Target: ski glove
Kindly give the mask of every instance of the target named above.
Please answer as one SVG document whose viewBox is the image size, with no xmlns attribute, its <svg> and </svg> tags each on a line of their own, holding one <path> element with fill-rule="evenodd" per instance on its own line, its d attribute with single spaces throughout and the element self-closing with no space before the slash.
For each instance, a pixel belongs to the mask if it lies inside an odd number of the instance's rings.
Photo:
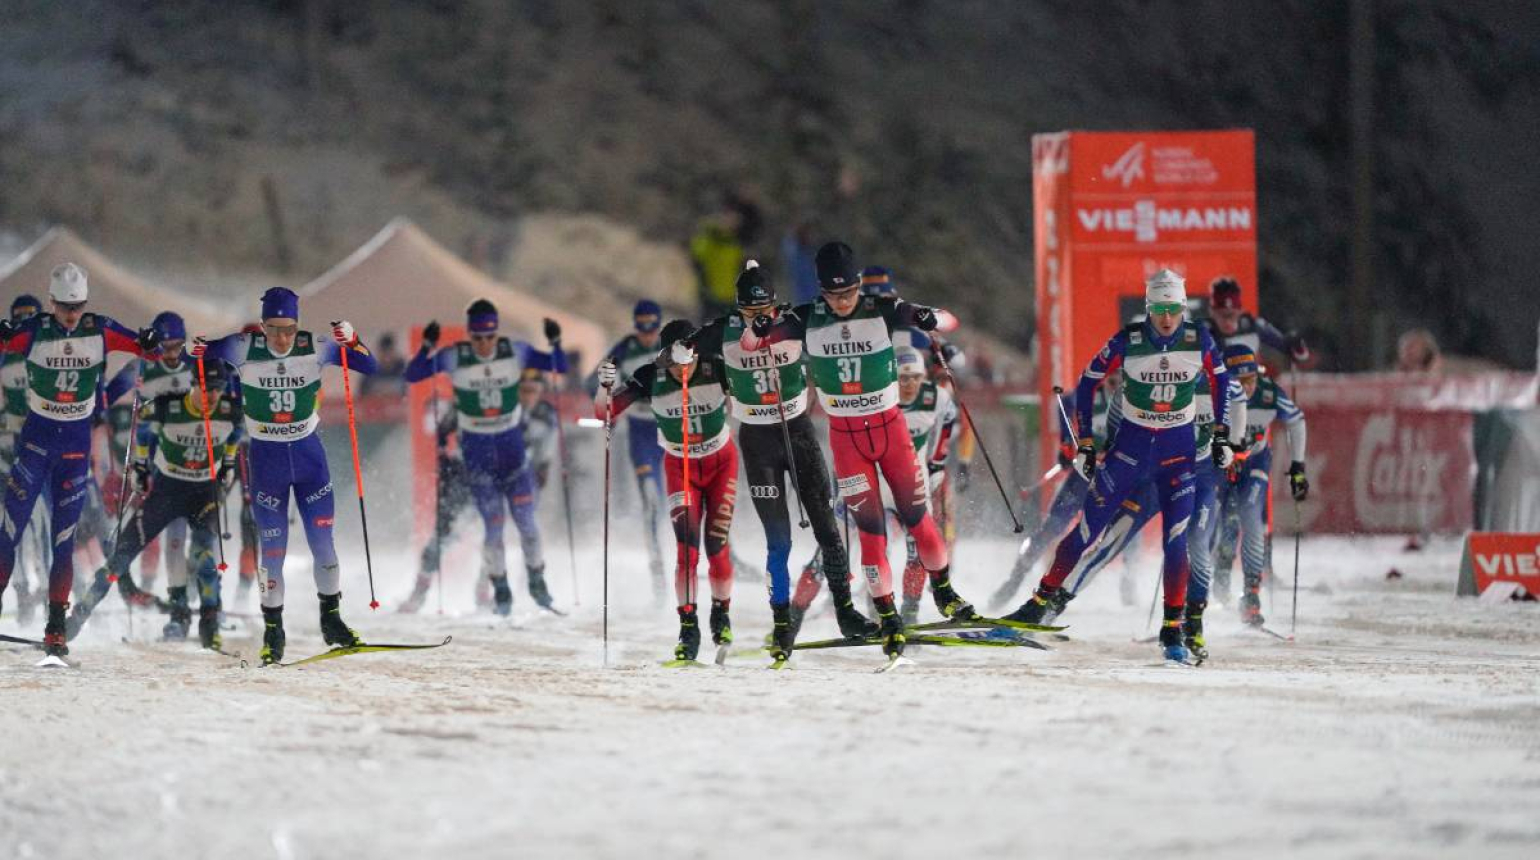
<svg viewBox="0 0 1540 860">
<path fill-rule="evenodd" d="M 188 352 L 190 356 L 196 359 L 204 357 L 207 354 L 209 342 L 204 336 L 195 336 L 192 341 L 192 345 Z"/>
<path fill-rule="evenodd" d="M 1297 502 L 1303 501 L 1308 497 L 1309 483 L 1306 477 L 1304 463 L 1297 461 L 1292 461 L 1288 471 L 1288 479 L 1293 499 Z"/>
<path fill-rule="evenodd" d="M 560 343 L 562 331 L 558 322 L 550 318 L 545 318 L 543 322 L 543 331 L 547 341 L 553 344 Z"/>
<path fill-rule="evenodd" d="M 233 485 L 236 475 L 236 462 L 230 458 L 224 458 L 219 467 L 216 479 L 218 484 L 218 491 L 221 498 L 228 495 Z"/>
<path fill-rule="evenodd" d="M 135 463 L 131 466 L 132 472 L 131 479 L 136 492 L 142 495 L 149 493 L 151 479 L 151 471 L 149 466 L 144 462 Z"/>
<path fill-rule="evenodd" d="M 1096 458 L 1097 453 L 1094 439 L 1087 437 L 1079 440 L 1076 455 L 1074 459 L 1074 467 L 1090 481 L 1094 478 L 1097 463 Z"/>
<path fill-rule="evenodd" d="M 440 325 L 434 320 L 424 327 L 422 334 L 422 344 L 430 350 L 436 348 L 441 334 Z"/>
<path fill-rule="evenodd" d="M 1215 425 L 1212 430 L 1211 443 L 1211 452 L 1214 464 L 1220 469 L 1227 469 L 1235 461 L 1235 454 L 1230 442 L 1228 428 L 1222 425 Z"/>
<path fill-rule="evenodd" d="M 937 316 L 935 310 L 929 307 L 923 306 L 915 306 L 915 308 L 912 319 L 916 328 L 928 332 L 933 331 L 937 328 L 938 322 Z"/>
<path fill-rule="evenodd" d="M 136 342 L 141 351 L 148 352 L 154 350 L 159 344 L 161 339 L 158 333 L 152 328 L 146 327 L 138 331 Z"/>
<path fill-rule="evenodd" d="M 768 336 L 774 324 L 774 320 L 768 315 L 758 315 L 750 322 L 750 328 L 755 337 L 762 339 Z"/>
<path fill-rule="evenodd" d="M 601 386 L 605 388 L 612 388 L 618 379 L 618 369 L 613 361 L 607 359 L 600 363 L 596 371 L 598 380 Z"/>
<path fill-rule="evenodd" d="M 336 342 L 345 346 L 352 346 L 358 343 L 358 337 L 351 323 L 345 321 L 335 321 L 331 322 L 333 335 Z"/>
<path fill-rule="evenodd" d="M 684 366 L 691 364 L 695 361 L 696 356 L 693 345 L 689 344 L 684 341 L 676 341 L 670 348 L 670 360 L 673 365 Z"/>
<path fill-rule="evenodd" d="M 0 340 L 8 339 L 14 333 L 15 328 L 9 319 L 0 318 Z"/>
</svg>

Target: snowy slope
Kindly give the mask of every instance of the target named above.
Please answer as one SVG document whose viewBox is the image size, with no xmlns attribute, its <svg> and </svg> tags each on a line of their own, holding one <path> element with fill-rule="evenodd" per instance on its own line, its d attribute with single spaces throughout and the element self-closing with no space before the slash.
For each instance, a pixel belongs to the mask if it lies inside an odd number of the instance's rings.
<svg viewBox="0 0 1540 860">
<path fill-rule="evenodd" d="M 582 557 L 587 598 L 570 619 L 522 615 L 506 627 L 470 614 L 459 588 L 447 616 L 368 616 L 358 583 L 349 582 L 350 622 L 375 640 L 427 640 L 450 632 L 454 644 L 426 654 L 355 656 L 300 670 L 254 670 L 190 647 L 154 643 L 142 613 L 129 643 L 124 613 L 109 603 L 73 648 L 80 670 L 35 671 L 36 652 L 0 651 L 0 691 L 8 724 L 0 748 L 0 829 L 13 857 L 470 857 L 953 857 L 988 856 L 1191 857 L 1241 850 L 1249 857 L 1534 857 L 1540 849 L 1540 671 L 1540 626 L 1535 605 L 1488 607 L 1451 598 L 1458 546 L 1444 541 L 1422 555 L 1399 555 L 1394 540 L 1307 540 L 1297 645 L 1242 631 L 1228 610 L 1211 610 L 1212 662 L 1197 671 L 1157 667 L 1155 646 L 1130 641 L 1142 627 L 1155 570 L 1142 563 L 1140 605 L 1121 606 L 1113 568 L 1066 616 L 1076 640 L 1050 652 L 919 650 L 910 672 L 874 676 L 875 653 L 852 650 L 801 655 L 797 672 L 767 673 L 758 657 L 735 657 L 726 670 L 674 672 L 656 667 L 673 641 L 671 611 L 649 608 L 643 562 L 628 550 L 617 566 L 610 669 L 600 667 L 597 551 Z M 983 596 L 1013 553 L 1004 541 L 960 546 L 957 578 L 965 593 Z M 741 643 L 763 634 L 768 616 L 758 585 L 740 584 L 735 605 Z M 290 608 L 290 656 L 320 650 L 311 603 Z M 552 547 L 553 589 L 570 598 L 562 548 Z M 1273 625 L 1287 631 L 1287 592 L 1280 588 Z M 807 637 L 833 632 L 826 616 L 809 622 Z M 255 641 L 232 632 L 229 647 L 254 652 Z M 1292 546 L 1281 541 L 1276 564 L 1288 572 Z M 1392 562 L 1408 574 L 1394 583 L 1382 578 Z M 309 590 L 298 570 L 290 594 Z"/>
</svg>

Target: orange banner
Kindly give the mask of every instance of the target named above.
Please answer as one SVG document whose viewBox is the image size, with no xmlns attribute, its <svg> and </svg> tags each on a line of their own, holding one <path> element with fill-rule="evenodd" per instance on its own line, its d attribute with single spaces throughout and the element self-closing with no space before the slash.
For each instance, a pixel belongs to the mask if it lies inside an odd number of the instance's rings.
<svg viewBox="0 0 1540 860">
<path fill-rule="evenodd" d="M 1052 390 L 1055 384 L 1071 390 L 1094 353 L 1122 326 L 1143 312 L 1144 277 L 1160 268 L 1170 268 L 1186 277 L 1192 308 L 1205 315 L 1209 281 L 1224 274 L 1239 280 L 1246 308 L 1256 312 L 1257 290 L 1254 136 L 1250 130 L 1186 132 L 1063 132 L 1033 136 L 1038 361 L 1045 420 L 1042 449 L 1045 465 L 1059 439 Z"/>
<path fill-rule="evenodd" d="M 1485 592 L 1495 582 L 1510 582 L 1520 584 L 1528 595 L 1540 597 L 1540 534 L 1474 532 L 1467 536 L 1457 593 L 1463 596 L 1477 596 Z"/>
</svg>

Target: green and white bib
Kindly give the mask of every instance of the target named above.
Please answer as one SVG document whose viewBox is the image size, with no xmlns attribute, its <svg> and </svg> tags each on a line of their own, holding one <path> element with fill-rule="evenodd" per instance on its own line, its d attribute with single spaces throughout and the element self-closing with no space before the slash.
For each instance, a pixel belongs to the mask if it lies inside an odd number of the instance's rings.
<svg viewBox="0 0 1540 860">
<path fill-rule="evenodd" d="M 1193 393 L 1199 378 L 1205 376 L 1198 330 L 1192 322 L 1186 322 L 1169 347 L 1162 349 L 1149 341 L 1142 327 L 1130 327 L 1122 368 L 1123 420 L 1145 427 L 1159 429 L 1186 425 L 1193 421 L 1197 411 Z"/>
<path fill-rule="evenodd" d="M 824 411 L 833 416 L 859 416 L 876 414 L 896 406 L 899 401 L 893 343 L 886 322 L 872 297 L 861 298 L 851 317 L 836 317 L 822 299 L 815 302 L 806 324 L 805 347 Z"/>
<path fill-rule="evenodd" d="M 173 369 L 159 359 L 141 359 L 139 366 L 139 390 L 142 397 L 149 402 L 164 394 L 183 394 L 193 389 L 196 384 L 196 366 L 195 362 L 183 361 Z"/>
<path fill-rule="evenodd" d="M 929 459 L 934 440 L 939 436 L 939 429 L 951 418 L 952 396 L 950 391 L 937 385 L 934 381 L 925 381 L 914 400 L 901 406 L 902 411 L 915 449 L 925 461 Z"/>
<path fill-rule="evenodd" d="M 722 352 L 729 387 L 732 395 L 734 416 L 744 423 L 761 425 L 778 423 L 783 413 L 787 421 L 804 413 L 808 407 L 806 372 L 801 362 L 803 347 L 800 341 L 784 341 L 775 345 L 768 351 L 747 352 L 738 344 L 745 327 L 740 316 L 733 314 L 727 319 L 722 340 Z M 784 400 L 784 411 L 777 408 L 777 375 L 780 395 Z"/>
<path fill-rule="evenodd" d="M 312 435 L 319 423 L 317 407 L 322 381 L 322 365 L 311 333 L 302 331 L 297 333 L 290 353 L 281 357 L 270 352 L 265 334 L 250 334 L 244 363 L 238 368 L 245 410 L 245 427 L 252 438 L 267 441 L 294 441 Z"/>
<path fill-rule="evenodd" d="M 51 315 L 45 314 L 35 332 L 26 359 L 28 406 L 33 413 L 57 421 L 76 421 L 88 419 L 95 411 L 97 386 L 105 367 L 106 347 L 101 328 L 94 314 L 86 313 L 73 331 L 66 332 Z"/>
<path fill-rule="evenodd" d="M 0 363 L 0 392 L 3 392 L 4 404 L 3 415 L 0 415 L 0 432 L 9 433 L 18 433 L 28 412 L 26 356 L 20 353 L 6 353 Z"/>
<path fill-rule="evenodd" d="M 459 429 L 464 433 L 483 434 L 502 433 L 517 426 L 522 421 L 522 411 L 517 397 L 522 366 L 508 338 L 498 338 L 493 356 L 487 359 L 479 359 L 469 341 L 455 344 L 457 364 L 451 375 Z"/>
<path fill-rule="evenodd" d="M 169 396 L 158 410 L 156 431 L 157 441 L 154 464 L 159 472 L 180 480 L 196 482 L 210 482 L 210 455 L 202 416 L 187 409 L 186 394 L 179 396 Z M 210 430 L 219 448 L 232 434 L 237 416 L 232 399 L 227 395 L 218 398 L 217 405 L 211 403 Z M 222 452 L 216 451 L 215 456 L 222 456 Z"/>
<path fill-rule="evenodd" d="M 724 447 L 730 438 L 727 422 L 727 395 L 716 364 L 708 362 L 697 362 L 689 381 L 689 439 L 684 436 L 683 386 L 664 368 L 659 368 L 653 379 L 650 396 L 651 411 L 658 425 L 659 442 L 669 454 L 682 457 L 688 441 L 690 458 L 701 457 L 714 453 Z"/>
</svg>

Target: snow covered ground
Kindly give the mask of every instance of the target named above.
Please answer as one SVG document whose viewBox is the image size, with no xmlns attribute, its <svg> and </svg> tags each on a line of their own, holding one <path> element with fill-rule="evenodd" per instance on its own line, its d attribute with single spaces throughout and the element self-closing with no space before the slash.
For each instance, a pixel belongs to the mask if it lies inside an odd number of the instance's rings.
<svg viewBox="0 0 1540 860">
<path fill-rule="evenodd" d="M 452 633 L 452 646 L 420 654 L 359 655 L 296 670 L 255 670 L 189 646 L 158 644 L 142 613 L 128 642 L 126 615 L 109 603 L 73 647 L 80 670 L 34 670 L 35 651 L 1 650 L 0 839 L 10 857 L 731 857 L 1206 856 L 1239 849 L 1249 857 L 1537 857 L 1540 846 L 1540 608 L 1484 605 L 1452 598 L 1458 544 L 1443 540 L 1424 553 L 1401 556 L 1397 539 L 1307 539 L 1297 644 L 1243 631 L 1228 609 L 1211 610 L 1212 661 L 1196 671 L 1159 667 L 1155 646 L 1131 641 L 1144 625 L 1155 570 L 1142 563 L 1139 604 L 1122 606 L 1113 567 L 1065 616 L 1076 639 L 1053 650 L 920 650 L 910 671 L 876 676 L 877 655 L 866 648 L 803 654 L 796 672 L 765 672 L 761 657 L 736 656 L 725 670 L 671 671 L 657 667 L 675 636 L 671 611 L 650 608 L 644 561 L 634 548 L 619 553 L 609 669 L 600 664 L 597 547 L 581 554 L 585 599 L 569 618 L 522 613 L 506 627 L 472 614 L 461 580 L 444 615 L 370 615 L 361 581 L 349 578 L 347 619 L 373 640 L 426 640 Z M 964 593 L 981 601 L 1010 564 L 1011 542 L 964 541 L 955 577 Z M 305 570 L 291 578 L 290 656 L 321 651 Z M 758 584 L 742 583 L 734 606 L 741 643 L 762 636 L 769 619 Z M 381 562 L 382 599 L 398 597 L 412 570 L 404 552 Z M 551 539 L 551 579 L 559 600 L 572 602 L 563 543 Z M 1288 630 L 1287 591 L 1280 587 L 1271 626 Z M 1281 540 L 1276 560 L 1286 583 L 1293 548 Z M 235 631 L 228 647 L 254 653 L 251 632 Z M 827 616 L 808 622 L 807 638 L 833 633 Z M 1406 577 L 1383 579 L 1393 563 Z M 10 615 L 0 631 L 19 633 Z"/>
</svg>

